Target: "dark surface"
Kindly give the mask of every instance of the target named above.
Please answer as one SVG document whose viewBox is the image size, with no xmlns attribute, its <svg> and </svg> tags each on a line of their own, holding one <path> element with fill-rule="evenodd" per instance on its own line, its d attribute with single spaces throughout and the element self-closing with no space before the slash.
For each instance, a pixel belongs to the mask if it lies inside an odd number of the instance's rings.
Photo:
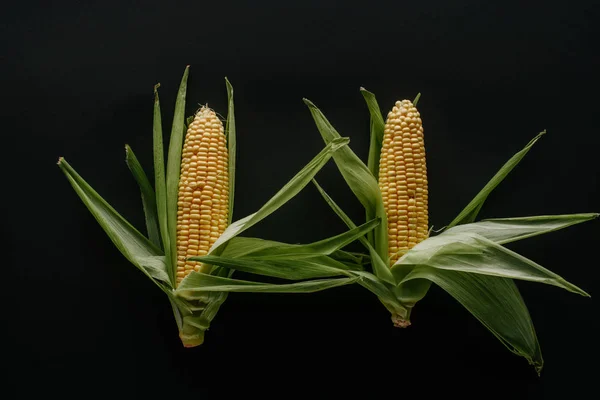
<svg viewBox="0 0 600 400">
<path fill-rule="evenodd" d="M 535 324 L 546 363 L 540 379 L 523 359 L 512 354 L 465 310 L 437 287 L 414 310 L 413 326 L 405 330 L 393 329 L 388 313 L 372 294 L 359 287 L 346 287 L 312 295 L 233 294 L 223 306 L 201 348 L 182 349 L 167 299 L 120 255 L 80 201 L 54 163 L 63 155 L 104 198 L 139 228 L 144 224 L 137 188 L 124 163 L 124 143 L 130 144 L 145 167 L 151 166 L 152 86 L 160 81 L 165 132 L 171 117 L 177 87 L 185 65 L 191 64 L 187 114 L 204 102 L 226 114 L 225 75 L 235 86 L 239 152 L 235 220 L 255 211 L 324 146 L 301 97 L 313 100 L 365 161 L 368 153 L 368 113 L 358 90 L 361 85 L 377 94 L 380 105 L 387 110 L 395 100 L 424 94 L 419 104 L 425 128 L 431 198 L 430 219 L 438 229 L 450 221 L 505 161 L 544 128 L 549 132 L 487 201 L 480 217 L 520 216 L 600 211 L 598 152 L 598 7 L 594 1 L 548 2 L 515 6 L 505 2 L 452 1 L 420 2 L 175 2 L 5 2 L 0 17 L 0 66 L 4 155 L 2 333 L 2 387 L 14 398 L 50 394 L 107 394 L 191 396 L 220 382 L 230 382 L 219 391 L 223 397 L 235 389 L 259 395 L 278 387 L 282 399 L 290 393 L 369 393 L 376 398 L 389 391 L 395 398 L 440 394 L 485 397 L 505 395 L 534 398 L 597 397 L 597 301 L 547 286 L 519 283 Z M 598 288 L 598 220 L 509 246 L 595 295 Z M 247 233 L 253 236 L 305 243 L 339 233 L 346 229 L 310 186 L 286 206 Z M 317 178 L 357 222 L 364 213 L 331 163 Z"/>
</svg>

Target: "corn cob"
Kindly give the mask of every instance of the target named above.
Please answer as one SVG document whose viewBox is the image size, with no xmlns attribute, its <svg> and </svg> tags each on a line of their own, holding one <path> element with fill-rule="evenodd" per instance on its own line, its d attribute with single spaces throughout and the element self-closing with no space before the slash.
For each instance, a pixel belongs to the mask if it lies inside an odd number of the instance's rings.
<svg viewBox="0 0 600 400">
<path fill-rule="evenodd" d="M 225 229 L 228 221 L 229 201 L 228 152 L 222 123 L 212 109 L 203 106 L 196 114 L 186 133 L 182 155 L 181 170 L 178 192 L 177 231 L 177 268 L 176 277 L 179 284 L 192 270 L 206 272 L 207 266 L 195 261 L 187 261 L 187 257 L 207 255 L 210 248 Z"/>
<path fill-rule="evenodd" d="M 379 184 L 388 221 L 388 232 L 390 265 L 394 264 L 403 253 L 428 237 L 428 192 L 426 163 L 422 122 L 420 115 L 413 103 L 407 100 L 396 102 L 391 112 L 388 114 L 384 130 L 384 136 L 380 159 Z"/>
</svg>

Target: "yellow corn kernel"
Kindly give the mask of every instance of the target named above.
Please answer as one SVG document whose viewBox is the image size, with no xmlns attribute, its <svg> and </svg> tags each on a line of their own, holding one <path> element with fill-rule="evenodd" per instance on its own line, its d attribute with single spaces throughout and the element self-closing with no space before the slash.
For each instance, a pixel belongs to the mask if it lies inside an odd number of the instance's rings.
<svg viewBox="0 0 600 400">
<path fill-rule="evenodd" d="M 388 221 L 388 233 L 389 243 L 394 245 L 389 247 L 390 266 L 396 262 L 403 252 L 413 247 L 428 236 L 428 191 L 426 161 L 422 122 L 420 114 L 410 100 L 396 101 L 391 112 L 388 114 L 384 130 L 384 137 L 380 159 L 379 184 Z"/>
<path fill-rule="evenodd" d="M 228 152 L 222 123 L 216 115 L 214 111 L 207 107 L 202 107 L 196 114 L 186 133 L 182 155 L 182 159 L 178 199 L 177 234 L 177 245 L 178 255 L 184 255 L 183 259 L 179 258 L 176 275 L 178 284 L 193 270 L 206 272 L 202 263 L 185 260 L 189 257 L 206 255 L 216 240 L 223 232 L 228 222 L 229 203 L 228 162 Z"/>
</svg>

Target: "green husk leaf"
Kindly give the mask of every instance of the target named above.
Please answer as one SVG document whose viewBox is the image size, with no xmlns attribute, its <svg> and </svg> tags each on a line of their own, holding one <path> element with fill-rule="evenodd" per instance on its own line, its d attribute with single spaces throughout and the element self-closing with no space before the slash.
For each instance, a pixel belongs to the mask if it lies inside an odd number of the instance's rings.
<svg viewBox="0 0 600 400">
<path fill-rule="evenodd" d="M 275 257 L 288 249 L 290 253 L 300 246 L 308 246 L 312 245 L 295 245 L 279 242 L 255 238 L 241 237 L 235 237 L 228 242 L 221 255 L 230 258 L 239 258 L 243 257 L 255 258 L 261 254 L 268 254 L 269 250 L 274 248 Z M 344 264 L 346 269 L 351 269 L 362 270 L 362 266 L 371 260 L 363 254 L 356 254 L 338 250 L 331 252 L 331 258 L 336 261 Z M 328 250 L 324 252 L 310 255 L 314 257 L 328 254 Z M 310 256 L 306 253 L 303 253 L 306 257 Z"/>
<path fill-rule="evenodd" d="M 170 284 L 169 280 L 164 280 L 167 275 L 166 266 L 164 271 L 157 272 L 158 263 L 148 268 L 141 262 L 150 258 L 162 256 L 162 252 L 128 222 L 97 193 L 70 165 L 64 158 L 60 158 L 58 164 L 76 192 L 113 243 L 126 258 L 154 282 L 165 292 L 165 288 L 156 280 L 163 280 L 166 284 Z"/>
<path fill-rule="evenodd" d="M 136 257 L 137 263 L 143 267 L 149 272 L 151 276 L 163 282 L 169 282 L 169 277 L 167 273 L 167 268 L 165 260 L 165 256 L 161 255 L 162 256 Z"/>
<path fill-rule="evenodd" d="M 166 190 L 165 169 L 164 154 L 162 125 L 160 105 L 158 90 L 160 85 L 158 83 L 154 88 L 153 129 L 153 152 L 155 188 L 155 194 L 157 215 L 160 233 L 166 258 L 167 273 L 169 277 L 173 277 L 170 254 L 171 254 L 167 220 L 167 203 Z M 174 286 L 175 281 L 171 279 L 171 285 Z"/>
<path fill-rule="evenodd" d="M 360 242 L 368 249 L 370 255 L 373 271 L 377 277 L 387 283 L 395 285 L 395 281 L 390 271 L 388 264 L 382 260 L 373 246 L 363 237 L 359 237 Z M 334 201 L 317 182 L 314 178 L 312 181 L 316 188 L 327 203 L 346 225 L 351 229 L 355 229 L 357 227 L 354 223 L 340 207 Z"/>
<path fill-rule="evenodd" d="M 383 142 L 384 130 L 385 123 L 378 103 L 374 94 L 361 87 L 360 90 L 369 110 L 370 116 L 370 142 L 367 167 L 376 180 L 378 179 L 379 169 L 380 154 Z M 369 220 L 373 219 L 375 215 L 372 209 L 366 209 L 366 219 Z M 370 243 L 374 243 L 375 240 L 373 232 L 369 232 L 367 236 Z"/>
<path fill-rule="evenodd" d="M 262 220 L 277 210 L 291 199 L 307 185 L 316 174 L 336 152 L 345 147 L 349 143 L 349 138 L 339 138 L 330 143 L 282 188 L 256 212 L 231 224 L 215 242 L 210 250 L 211 253 L 220 246 Z"/>
<path fill-rule="evenodd" d="M 207 291 L 202 293 L 197 293 L 197 297 L 192 300 L 201 300 L 194 302 L 200 306 L 193 310 L 187 312 L 183 312 L 182 323 L 180 330 L 180 337 L 185 347 L 193 347 L 203 344 L 205 332 L 209 329 L 211 323 L 221 306 L 227 298 L 228 292 Z M 231 274 L 232 270 L 222 269 L 215 269 L 210 273 L 220 277 L 226 277 Z M 180 297 L 176 297 L 178 300 L 183 301 Z"/>
<path fill-rule="evenodd" d="M 232 85 L 227 78 L 225 78 L 228 98 L 228 111 L 226 125 L 225 129 L 228 147 L 228 160 L 229 182 L 229 217 L 228 224 L 231 224 L 233 216 L 234 199 L 235 189 L 236 150 L 236 131 L 234 107 L 234 93 Z"/>
<path fill-rule="evenodd" d="M 405 268 L 411 268 L 415 266 L 428 266 L 433 268 L 523 280 L 552 285 L 585 296 L 589 296 L 585 291 L 568 282 L 558 275 L 546 269 L 534 262 L 480 235 L 472 233 L 458 233 L 452 234 L 448 232 L 426 240 L 420 243 L 402 257 L 392 268 L 392 272 L 398 281 L 405 273 Z M 403 283 L 408 278 L 402 278 Z"/>
<path fill-rule="evenodd" d="M 366 265 L 371 263 L 371 260 L 369 256 L 363 253 L 349 252 L 341 250 L 330 253 L 330 257 L 340 262 L 353 264 L 360 265 Z"/>
<path fill-rule="evenodd" d="M 377 181 L 369 169 L 348 146 L 338 152 L 333 156 L 335 162 L 348 185 L 364 207 L 368 216 L 381 218 L 381 225 L 374 230 L 374 243 L 370 243 L 376 250 L 378 255 L 383 259 L 387 258 L 388 248 L 387 219 L 380 190 Z M 311 101 L 304 99 L 304 101 L 309 108 L 319 132 L 326 143 L 340 137 L 339 133 L 335 129 L 323 114 Z"/>
<path fill-rule="evenodd" d="M 161 248 L 162 246 L 160 235 L 155 193 L 149 180 L 133 151 L 129 145 L 125 145 L 126 153 L 126 162 L 136 181 L 140 189 L 147 230 L 149 239 L 156 247 Z"/>
<path fill-rule="evenodd" d="M 396 297 L 403 305 L 410 308 L 414 307 L 416 303 L 424 298 L 428 292 L 431 286 L 431 281 L 422 279 L 414 279 L 412 280 L 404 280 L 393 290 Z M 413 269 L 406 271 L 408 275 Z"/>
<path fill-rule="evenodd" d="M 285 243 L 273 241 L 250 237 L 235 237 L 229 240 L 220 255 L 230 258 L 238 258 L 252 255 L 261 251 L 261 250 L 286 245 Z"/>
<path fill-rule="evenodd" d="M 451 295 L 460 303 L 497 337 L 510 351 L 527 359 L 529 363 L 535 366 L 537 372 L 540 372 L 543 366 L 543 359 L 532 321 L 526 306 L 517 288 L 512 280 L 462 272 L 436 269 L 424 266 L 420 266 L 407 276 L 408 280 L 424 279 L 432 281 Z"/>
<path fill-rule="evenodd" d="M 506 218 L 500 218 L 488 219 L 473 223 L 456 226 L 446 231 L 448 233 L 474 233 L 482 236 L 499 244 L 503 244 L 555 231 L 577 224 L 597 218 L 600 215 L 596 213 L 584 213 L 580 214 L 558 215 Z"/>
<path fill-rule="evenodd" d="M 181 161 L 181 156 L 183 144 L 186 96 L 187 88 L 187 82 L 189 71 L 189 66 L 186 66 L 180 85 L 176 101 L 170 139 L 166 176 L 166 194 L 168 234 L 170 246 L 170 259 L 172 267 L 176 265 L 176 228 L 178 187 L 180 175 Z M 171 273 L 173 283 L 175 280 L 175 275 L 176 268 L 173 267 Z"/>
<path fill-rule="evenodd" d="M 376 98 L 374 94 L 361 87 L 360 90 L 369 110 L 370 116 L 370 143 L 368 161 L 368 168 L 373 176 L 378 180 L 380 154 L 383 142 L 385 122 Z M 371 218 L 367 217 L 367 219 L 373 219 Z"/>
<path fill-rule="evenodd" d="M 360 226 L 338 235 L 319 241 L 308 244 L 301 245 L 297 244 L 283 244 L 254 252 L 253 257 L 260 257 L 264 259 L 273 259 L 282 257 L 286 258 L 297 259 L 305 257 L 312 257 L 320 255 L 328 255 L 340 249 L 359 238 L 363 236 L 379 224 L 379 220 L 375 219 Z"/>
<path fill-rule="evenodd" d="M 483 204 L 489 195 L 504 179 L 529 151 L 532 147 L 547 131 L 544 130 L 531 140 L 522 150 L 517 153 L 502 166 L 502 167 L 475 197 L 461 212 L 447 227 L 446 229 L 452 228 L 456 225 L 468 223 L 472 222 L 476 219 L 477 215 Z"/>
<path fill-rule="evenodd" d="M 194 271 L 187 276 L 180 284 L 176 290 L 176 294 L 181 297 L 189 300 L 193 300 L 198 297 L 203 297 L 206 292 L 252 292 L 275 293 L 311 293 L 336 287 L 351 284 L 357 281 L 359 277 L 349 278 L 324 279 L 304 281 L 288 284 L 275 284 L 247 281 L 228 278 L 210 275 Z"/>
<path fill-rule="evenodd" d="M 292 280 L 297 280 L 338 276 L 347 274 L 345 270 L 345 265 L 338 263 L 330 258 L 328 261 L 326 256 L 322 256 L 300 259 L 289 259 L 267 260 L 259 258 L 229 258 L 221 256 L 209 256 L 204 256 L 190 257 L 189 260 L 196 261 L 260 275 Z"/>
<path fill-rule="evenodd" d="M 388 284 L 369 272 L 363 271 L 348 271 L 348 274 L 360 277 L 361 278 L 357 283 L 359 284 L 377 296 L 382 303 L 391 313 L 399 316 L 405 319 L 408 317 L 407 309 L 400 303 L 394 294 L 393 289 L 394 287 Z"/>
</svg>

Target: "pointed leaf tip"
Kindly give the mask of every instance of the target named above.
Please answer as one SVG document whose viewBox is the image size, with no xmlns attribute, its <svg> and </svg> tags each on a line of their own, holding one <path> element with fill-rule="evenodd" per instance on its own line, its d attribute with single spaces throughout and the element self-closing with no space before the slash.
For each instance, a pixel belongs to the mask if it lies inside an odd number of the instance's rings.
<svg viewBox="0 0 600 400">
<path fill-rule="evenodd" d="M 306 98 L 304 98 L 302 99 L 305 104 L 310 107 L 316 107 L 313 102 Z"/>
<path fill-rule="evenodd" d="M 160 83 L 156 83 L 154 86 L 154 93 L 157 94 L 157 92 L 161 84 Z"/>
<path fill-rule="evenodd" d="M 416 107 L 420 99 L 421 95 L 420 91 L 416 96 L 414 100 L 413 101 L 413 105 Z"/>
<path fill-rule="evenodd" d="M 57 166 L 58 164 L 60 167 L 61 163 L 65 162 L 64 161 L 64 157 L 60 156 L 59 157 L 57 162 Z"/>
</svg>

